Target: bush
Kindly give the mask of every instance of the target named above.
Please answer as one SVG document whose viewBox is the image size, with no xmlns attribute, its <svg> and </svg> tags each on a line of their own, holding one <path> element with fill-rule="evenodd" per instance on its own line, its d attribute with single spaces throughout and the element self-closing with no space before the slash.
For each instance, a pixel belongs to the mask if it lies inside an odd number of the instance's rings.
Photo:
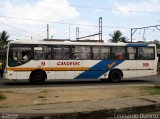
<svg viewBox="0 0 160 119">
<path fill-rule="evenodd" d="M 2 100 L 6 99 L 5 95 L 4 94 L 0 94 L 0 100 Z"/>
</svg>

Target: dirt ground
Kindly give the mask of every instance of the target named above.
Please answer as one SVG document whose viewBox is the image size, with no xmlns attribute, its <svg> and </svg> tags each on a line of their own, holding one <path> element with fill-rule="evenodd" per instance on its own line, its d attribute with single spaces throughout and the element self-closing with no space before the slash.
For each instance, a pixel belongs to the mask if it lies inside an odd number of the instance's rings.
<svg viewBox="0 0 160 119">
<path fill-rule="evenodd" d="M 46 104 L 61 103 L 66 102 L 85 101 L 91 101 L 107 99 L 116 98 L 130 97 L 137 96 L 148 95 L 148 93 L 143 90 L 139 87 L 128 87 L 124 86 L 126 87 L 111 87 L 113 88 L 104 87 L 98 88 L 100 87 L 88 88 L 80 88 L 76 87 L 72 88 L 73 87 L 55 88 L 43 88 L 35 89 L 37 88 L 21 89 L 11 89 L 0 91 L 0 94 L 3 94 L 6 98 L 7 99 L 0 100 L 0 107 L 17 106 L 35 105 Z"/>
</svg>

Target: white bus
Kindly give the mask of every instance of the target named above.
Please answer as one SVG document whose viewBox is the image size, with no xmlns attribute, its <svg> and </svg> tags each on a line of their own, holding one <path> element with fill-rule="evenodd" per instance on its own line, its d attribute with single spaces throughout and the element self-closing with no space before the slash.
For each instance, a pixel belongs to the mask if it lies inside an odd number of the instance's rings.
<svg viewBox="0 0 160 119">
<path fill-rule="evenodd" d="M 156 46 L 155 44 L 139 43 L 111 43 L 89 42 L 83 42 L 61 41 L 62 42 L 54 41 L 10 41 L 8 45 L 7 57 L 6 66 L 6 71 L 5 75 L 6 79 L 15 80 L 27 79 L 33 83 L 42 83 L 46 80 L 56 79 L 54 80 L 63 79 L 76 79 L 74 80 L 84 79 L 88 80 L 93 79 L 109 80 L 113 82 L 117 82 L 124 78 L 138 77 L 143 76 L 156 75 L 157 71 L 157 63 L 158 59 L 157 55 Z"/>
</svg>

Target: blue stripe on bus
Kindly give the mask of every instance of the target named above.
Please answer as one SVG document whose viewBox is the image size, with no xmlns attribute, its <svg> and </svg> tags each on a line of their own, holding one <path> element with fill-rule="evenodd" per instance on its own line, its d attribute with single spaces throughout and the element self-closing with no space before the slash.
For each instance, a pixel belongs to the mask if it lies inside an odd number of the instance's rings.
<svg viewBox="0 0 160 119">
<path fill-rule="evenodd" d="M 128 44 L 125 46 L 132 47 L 136 47 L 134 46 L 139 47 L 147 47 L 149 45 L 147 43 L 143 44 L 131 43 L 133 44 Z"/>
<path fill-rule="evenodd" d="M 98 78 L 107 72 L 114 68 L 126 60 L 102 60 L 88 70 L 82 73 L 78 76 L 74 79 L 93 79 Z"/>
</svg>

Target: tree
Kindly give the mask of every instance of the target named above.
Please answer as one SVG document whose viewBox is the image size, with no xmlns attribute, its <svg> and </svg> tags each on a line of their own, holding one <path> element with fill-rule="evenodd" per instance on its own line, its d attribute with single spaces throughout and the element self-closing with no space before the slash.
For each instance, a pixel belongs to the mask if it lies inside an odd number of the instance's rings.
<svg viewBox="0 0 160 119">
<path fill-rule="evenodd" d="M 152 41 L 152 43 L 156 44 L 157 48 L 160 48 L 160 41 L 156 40 Z"/>
<path fill-rule="evenodd" d="M 157 45 L 155 46 L 158 48 L 160 48 L 160 41 L 156 40 L 152 41 L 147 42 L 149 43 L 153 43 Z"/>
<path fill-rule="evenodd" d="M 128 38 L 123 36 L 122 32 L 118 30 L 116 31 L 114 31 L 113 34 L 109 34 L 112 38 L 108 40 L 111 42 L 117 43 L 118 42 L 127 42 L 128 40 Z"/>
<path fill-rule="evenodd" d="M 120 40 L 120 42 L 127 42 L 128 40 L 128 38 L 126 37 L 121 37 Z"/>
<path fill-rule="evenodd" d="M 0 46 L 2 46 L 6 45 L 8 41 L 7 41 L 9 37 L 10 37 L 6 31 L 2 31 L 0 34 Z"/>
</svg>

